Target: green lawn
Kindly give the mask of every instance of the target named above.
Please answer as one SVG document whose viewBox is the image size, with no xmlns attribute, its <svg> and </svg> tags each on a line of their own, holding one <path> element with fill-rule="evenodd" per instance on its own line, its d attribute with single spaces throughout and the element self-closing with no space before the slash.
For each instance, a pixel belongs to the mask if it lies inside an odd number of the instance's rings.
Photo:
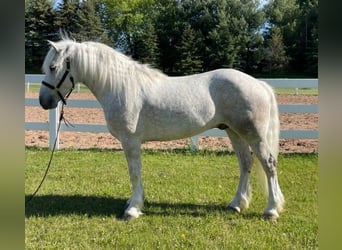
<svg viewBox="0 0 342 250">
<path fill-rule="evenodd" d="M 240 214 L 235 214 L 225 211 L 225 206 L 234 195 L 237 185 L 239 172 L 235 155 L 226 153 L 202 151 L 193 154 L 189 150 L 163 151 L 143 151 L 143 176 L 146 198 L 144 215 L 136 220 L 127 222 L 122 219 L 124 205 L 130 194 L 130 186 L 126 163 L 122 151 L 98 150 L 75 150 L 69 149 L 56 152 L 49 174 L 37 196 L 26 206 L 25 217 L 26 249 L 314 249 L 318 248 L 318 216 L 317 195 L 318 183 L 317 154 L 299 154 L 279 155 L 279 180 L 287 202 L 285 211 L 276 224 L 263 220 L 261 215 L 267 201 L 255 177 L 251 180 L 253 187 L 253 198 L 250 209 Z M 25 195 L 31 194 L 39 183 L 44 173 L 49 158 L 50 150 L 35 148 L 26 148 Z"/>
</svg>

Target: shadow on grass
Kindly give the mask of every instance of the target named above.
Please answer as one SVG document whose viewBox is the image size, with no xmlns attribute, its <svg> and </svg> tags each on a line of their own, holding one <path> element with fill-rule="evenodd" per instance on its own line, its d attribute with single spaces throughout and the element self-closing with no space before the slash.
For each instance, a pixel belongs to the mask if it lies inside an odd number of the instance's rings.
<svg viewBox="0 0 342 250">
<path fill-rule="evenodd" d="M 41 195 L 33 198 L 25 207 L 25 215 L 27 218 L 34 217 L 43 217 L 74 214 L 79 215 L 84 215 L 89 217 L 98 216 L 114 216 L 118 219 L 122 219 L 125 205 L 126 205 L 126 199 L 118 198 L 74 195 Z M 176 216 L 183 215 L 197 217 L 204 217 L 211 213 L 230 213 L 232 212 L 227 212 L 225 206 L 214 204 L 202 204 L 180 203 L 168 203 L 149 201 L 145 201 L 145 206 L 144 213 L 148 216 Z M 242 214 L 242 217 L 248 219 L 252 219 L 260 216 L 260 214 L 256 214 Z"/>
<path fill-rule="evenodd" d="M 167 154 L 190 155 L 204 155 L 202 156 L 209 155 L 221 156 L 228 155 L 232 155 L 236 154 L 232 151 L 224 150 L 214 150 L 206 149 L 194 150 L 192 151 L 189 147 L 185 147 L 183 148 L 178 148 L 158 149 L 154 149 L 142 148 L 142 153 L 150 155 L 164 153 L 162 154 Z M 72 148 L 67 148 L 59 149 L 60 152 L 64 151 L 93 152 L 106 152 L 110 153 L 114 152 L 123 153 L 123 149 L 101 148 L 84 148 L 79 149 L 70 147 Z M 51 150 L 47 147 L 29 146 L 25 146 L 26 151 L 27 150 L 36 151 L 49 151 Z"/>
<path fill-rule="evenodd" d="M 125 199 L 118 198 L 102 197 L 91 196 L 73 195 L 41 195 L 39 196 L 35 196 L 29 203 L 25 205 L 25 216 L 28 218 L 33 216 L 42 217 L 62 215 L 76 214 L 81 215 L 86 215 L 90 217 L 95 216 L 115 216 L 120 219 L 123 215 L 123 209 L 126 203 Z M 25 199 L 27 199 L 31 196 L 26 196 Z"/>
</svg>

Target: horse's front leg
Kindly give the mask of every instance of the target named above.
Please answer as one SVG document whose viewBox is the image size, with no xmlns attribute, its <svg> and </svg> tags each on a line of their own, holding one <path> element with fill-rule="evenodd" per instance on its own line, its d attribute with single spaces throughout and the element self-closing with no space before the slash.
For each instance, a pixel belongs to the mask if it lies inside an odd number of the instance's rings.
<svg viewBox="0 0 342 250">
<path fill-rule="evenodd" d="M 132 194 L 131 198 L 127 201 L 127 207 L 123 216 L 128 219 L 135 218 L 139 217 L 142 213 L 144 194 L 144 192 L 141 175 L 141 148 L 140 150 L 141 142 L 138 140 L 132 139 L 128 139 L 122 142 L 122 144 L 128 165 L 129 172 L 132 189 Z"/>
</svg>

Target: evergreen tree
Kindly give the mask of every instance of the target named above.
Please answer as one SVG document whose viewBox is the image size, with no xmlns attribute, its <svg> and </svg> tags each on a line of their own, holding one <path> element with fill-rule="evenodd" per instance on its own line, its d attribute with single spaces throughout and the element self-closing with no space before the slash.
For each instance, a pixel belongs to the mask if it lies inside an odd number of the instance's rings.
<svg viewBox="0 0 342 250">
<path fill-rule="evenodd" d="M 162 69 L 166 74 L 189 74 L 193 72 L 204 71 L 225 67 L 238 68 L 249 73 L 256 73 L 260 70 L 282 71 L 316 77 L 318 60 L 318 0 L 269 0 L 267 6 L 260 10 L 258 0 L 107 0 L 61 0 L 55 11 L 52 6 L 53 0 L 25 0 L 25 32 L 26 66 L 27 72 L 40 72 L 41 65 L 48 48 L 47 40 L 58 40 L 59 28 L 78 41 L 93 40 L 110 44 L 109 36 L 117 48 L 138 60 L 149 63 Z M 266 32 L 261 33 L 261 26 L 267 16 Z"/>
<path fill-rule="evenodd" d="M 180 56 L 179 55 L 179 59 L 176 63 L 176 69 L 179 73 L 181 75 L 188 75 L 201 72 L 203 69 L 202 70 L 203 61 L 200 59 L 198 51 L 198 43 L 196 33 L 190 26 L 188 23 L 185 28 L 183 33 L 181 37 L 181 43 L 178 47 L 177 45 L 176 47 Z"/>
<path fill-rule="evenodd" d="M 203 63 L 201 68 L 204 71 L 225 67 L 239 67 L 242 61 L 241 56 L 247 40 L 242 34 L 246 34 L 248 26 L 242 10 L 243 4 L 237 0 L 199 0 L 195 1 L 191 0 L 175 1 L 162 0 L 163 3 L 159 9 L 159 14 L 157 20 L 157 32 L 160 43 L 161 53 L 161 64 L 166 72 L 174 74 L 175 70 L 175 65 L 180 66 L 181 56 L 177 48 L 180 46 L 184 29 L 188 24 L 195 32 L 195 36 L 193 39 L 196 45 L 196 56 L 201 59 Z"/>
<path fill-rule="evenodd" d="M 164 3 L 168 8 L 161 8 L 160 18 L 156 26 L 162 27 L 158 29 L 159 40 L 163 43 L 161 44 L 162 52 L 162 64 L 171 66 L 163 67 L 174 69 L 174 65 L 180 66 L 181 56 L 176 46 L 180 46 L 180 40 L 183 34 L 184 29 L 188 24 L 195 32 L 194 43 L 196 47 L 196 56 L 202 60 L 202 70 L 206 71 L 224 67 L 232 67 L 250 70 L 256 70 L 262 57 L 263 45 L 263 39 L 258 31 L 265 20 L 265 18 L 258 6 L 256 1 L 220 0 L 184 0 L 182 1 L 171 1 L 168 5 Z M 164 57 L 163 53 L 169 55 Z"/>
<path fill-rule="evenodd" d="M 208 34 L 207 49 L 208 70 L 226 67 L 226 68 L 235 67 L 239 68 L 241 60 L 240 55 L 240 51 L 245 48 L 246 41 L 244 36 L 246 33 L 247 23 L 241 11 L 242 7 L 241 2 L 236 0 L 217 0 L 213 6 L 211 12 L 215 22 Z"/>
<path fill-rule="evenodd" d="M 75 39 L 79 41 L 85 41 L 89 40 L 102 42 L 105 43 L 110 43 L 107 35 L 101 22 L 101 15 L 96 10 L 96 0 L 85 0 L 87 1 L 82 1 L 79 7 L 77 12 L 78 20 L 76 24 L 78 32 L 77 34 L 73 34 Z"/>
<path fill-rule="evenodd" d="M 159 4 L 156 6 L 157 12 L 154 24 L 159 43 L 160 59 L 160 66 L 163 71 L 169 75 L 173 75 L 177 74 L 175 65 L 179 58 L 179 55 L 176 47 L 180 42 L 185 19 L 184 18 L 179 8 L 179 4 L 175 1 L 171 0 L 159 0 Z"/>
<path fill-rule="evenodd" d="M 312 77 L 317 77 L 317 67 L 318 63 L 317 59 L 318 43 L 318 0 L 271 0 L 265 9 L 272 28 L 274 26 L 280 28 L 283 38 L 284 43 L 289 60 L 289 72 L 299 74 L 306 74 Z"/>
<path fill-rule="evenodd" d="M 152 65 L 156 67 L 159 65 L 159 58 L 158 39 L 154 27 L 151 22 L 147 22 L 144 26 L 144 32 L 138 32 L 132 35 L 132 43 L 130 46 L 131 49 L 130 53 L 133 58 L 138 60 L 143 63 L 147 63 Z"/>
<path fill-rule="evenodd" d="M 300 17 L 301 21 L 300 30 L 300 49 L 303 59 L 303 70 L 308 74 L 316 78 L 318 74 L 318 0 L 298 0 L 301 14 Z"/>
<path fill-rule="evenodd" d="M 264 11 L 260 6 L 260 1 L 242 0 L 243 5 L 241 9 L 243 17 L 246 21 L 247 26 L 243 36 L 243 41 L 244 46 L 241 47 L 240 54 L 240 63 L 239 67 L 244 71 L 248 73 L 258 72 L 260 69 L 260 65 L 263 58 L 264 48 L 264 40 L 262 30 L 262 28 L 266 21 L 266 17 Z"/>
<path fill-rule="evenodd" d="M 48 0 L 31 0 L 26 3 L 25 8 L 25 73 L 41 73 L 41 67 L 45 56 L 48 50 L 48 45 L 47 40 L 56 40 L 56 31 L 53 25 L 55 18 L 55 13 L 53 10 L 52 2 Z"/>
<path fill-rule="evenodd" d="M 268 42 L 268 45 L 266 50 L 265 61 L 266 63 L 264 71 L 268 72 L 269 73 L 284 73 L 288 65 L 288 58 L 286 55 L 286 53 L 284 45 L 282 36 L 281 31 L 278 27 L 274 27 L 272 30 L 271 34 L 271 38 Z"/>
<path fill-rule="evenodd" d="M 64 0 L 60 2 L 59 3 L 57 7 L 57 16 L 55 24 L 56 24 L 57 29 L 58 29 L 66 33 L 71 37 L 77 40 L 79 38 L 78 35 L 80 30 L 79 17 L 78 19 L 79 7 L 79 1 L 77 0 Z"/>
</svg>

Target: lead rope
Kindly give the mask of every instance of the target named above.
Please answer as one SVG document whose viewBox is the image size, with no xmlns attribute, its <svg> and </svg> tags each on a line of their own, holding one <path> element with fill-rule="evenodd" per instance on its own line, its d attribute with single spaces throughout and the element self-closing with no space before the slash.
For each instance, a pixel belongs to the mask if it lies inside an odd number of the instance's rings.
<svg viewBox="0 0 342 250">
<path fill-rule="evenodd" d="M 62 106 L 60 114 L 59 122 L 57 130 L 57 135 L 55 139 L 53 147 L 48 164 L 43 177 L 40 183 L 32 195 L 25 201 L 25 205 L 27 205 L 35 196 L 41 187 L 43 183 L 44 182 L 50 168 L 51 164 L 54 154 L 57 142 L 58 134 L 60 130 L 62 119 L 66 125 L 66 126 L 70 126 L 69 125 L 73 127 L 73 125 L 68 121 L 64 118 L 64 103 L 62 103 Z"/>
</svg>

